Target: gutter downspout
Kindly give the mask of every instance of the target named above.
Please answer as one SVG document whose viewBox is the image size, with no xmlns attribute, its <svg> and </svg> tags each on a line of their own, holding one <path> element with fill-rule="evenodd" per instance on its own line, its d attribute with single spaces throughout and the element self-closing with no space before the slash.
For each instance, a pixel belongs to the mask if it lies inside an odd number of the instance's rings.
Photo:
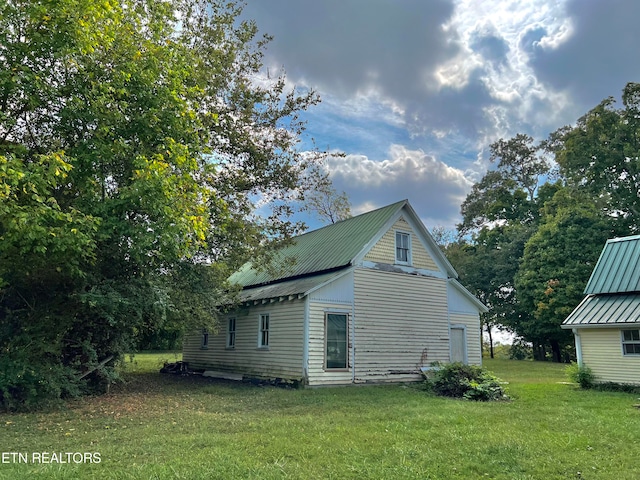
<svg viewBox="0 0 640 480">
<path fill-rule="evenodd" d="M 581 341 L 579 332 L 577 328 L 573 328 L 572 331 L 574 335 L 576 350 L 576 352 L 577 362 L 579 366 L 583 366 L 582 353 L 581 345 Z"/>
<path fill-rule="evenodd" d="M 310 317 L 310 302 L 309 295 L 306 295 L 305 298 L 304 310 L 303 333 L 303 363 L 302 367 L 303 381 L 304 384 L 308 384 L 309 380 L 308 374 L 309 362 L 309 339 Z"/>
</svg>

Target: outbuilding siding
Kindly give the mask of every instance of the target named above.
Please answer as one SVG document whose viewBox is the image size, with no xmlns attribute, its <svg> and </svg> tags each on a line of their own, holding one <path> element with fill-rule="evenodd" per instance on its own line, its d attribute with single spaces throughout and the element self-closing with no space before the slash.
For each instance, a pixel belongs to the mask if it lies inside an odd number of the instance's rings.
<svg viewBox="0 0 640 480">
<path fill-rule="evenodd" d="M 584 328 L 579 330 L 580 341 L 582 348 L 582 363 L 591 369 L 599 382 L 610 382 L 640 385 L 640 355 L 622 355 L 621 330 L 616 328 L 599 328 L 590 329 Z"/>
<path fill-rule="evenodd" d="M 435 361 L 447 362 L 449 358 L 449 342 L 446 281 L 438 278 L 386 272 L 369 269 L 356 269 L 355 274 L 355 355 L 356 359 L 355 382 L 411 381 L 420 379 L 419 368 Z"/>
<path fill-rule="evenodd" d="M 189 362 L 190 368 L 227 372 L 241 373 L 248 376 L 259 376 L 298 379 L 303 378 L 303 350 L 304 300 L 296 300 L 262 304 L 222 317 L 218 333 L 209 334 L 209 345 L 207 349 L 201 349 L 201 336 L 199 332 L 186 337 L 183 349 L 183 360 Z M 270 314 L 269 345 L 268 349 L 258 348 L 259 315 L 265 313 Z M 226 349 L 226 323 L 229 316 L 236 316 L 236 344 L 234 349 Z"/>
</svg>

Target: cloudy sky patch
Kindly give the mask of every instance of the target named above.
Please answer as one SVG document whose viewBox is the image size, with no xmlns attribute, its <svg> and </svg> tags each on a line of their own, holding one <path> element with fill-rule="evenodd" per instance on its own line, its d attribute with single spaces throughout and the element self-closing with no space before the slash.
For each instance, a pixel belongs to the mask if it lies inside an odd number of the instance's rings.
<svg viewBox="0 0 640 480">
<path fill-rule="evenodd" d="M 310 146 L 312 137 L 319 148 L 343 151 L 347 156 L 332 160 L 330 166 L 336 186 L 350 194 L 355 211 L 407 198 L 424 220 L 452 228 L 459 220 L 459 207 L 474 181 L 478 180 L 490 166 L 488 162 L 489 145 L 495 140 L 526 132 L 540 140 L 559 127 L 571 123 L 609 95 L 618 97 L 627 82 L 640 81 L 640 30 L 636 24 L 640 14 L 640 2 L 633 0 L 482 0 L 319 0 L 248 0 L 245 17 L 255 19 L 260 30 L 275 36 L 265 55 L 265 66 L 276 69 L 285 68 L 290 84 L 315 88 L 324 102 L 306 114 L 309 135 L 302 147 Z"/>
</svg>

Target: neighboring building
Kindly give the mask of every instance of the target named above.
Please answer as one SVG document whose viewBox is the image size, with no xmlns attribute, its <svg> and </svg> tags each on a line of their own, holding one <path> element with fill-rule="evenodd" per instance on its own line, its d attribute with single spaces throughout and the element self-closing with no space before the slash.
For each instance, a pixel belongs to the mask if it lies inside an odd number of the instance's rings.
<svg viewBox="0 0 640 480">
<path fill-rule="evenodd" d="M 209 370 L 215 376 L 273 378 L 301 381 L 309 385 L 331 385 L 357 383 L 420 380 L 420 370 L 434 362 L 460 361 L 481 365 L 481 330 L 479 313 L 488 309 L 456 280 L 457 275 L 412 208 L 406 200 L 301 235 L 276 254 L 269 269 L 256 270 L 248 263 L 229 279 L 242 286 L 241 303 L 236 311 L 221 318 L 220 332 L 190 335 L 184 340 L 183 359 L 194 369 Z"/>
<path fill-rule="evenodd" d="M 589 367 L 597 377 L 597 381 L 640 385 L 640 235 L 608 240 L 594 269 L 585 290 L 586 297 L 562 324 L 562 328 L 573 330 L 575 340 L 578 363 Z"/>
</svg>

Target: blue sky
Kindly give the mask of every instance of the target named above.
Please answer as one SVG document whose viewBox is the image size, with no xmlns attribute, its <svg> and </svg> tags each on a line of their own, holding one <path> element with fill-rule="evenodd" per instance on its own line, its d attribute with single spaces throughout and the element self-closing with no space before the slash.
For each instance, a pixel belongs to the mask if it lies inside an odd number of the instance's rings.
<svg viewBox="0 0 640 480">
<path fill-rule="evenodd" d="M 255 20 L 261 32 L 274 36 L 265 53 L 265 66 L 274 71 L 285 69 L 290 86 L 316 89 L 323 102 L 305 114 L 307 129 L 305 143 L 313 138 L 318 148 L 342 151 L 346 156 L 329 160 L 328 167 L 336 187 L 350 195 L 354 213 L 360 213 L 407 197 L 428 228 L 438 225 L 452 229 L 460 220 L 459 207 L 473 184 L 489 169 L 489 145 L 498 139 L 525 132 L 540 140 L 563 125 L 571 124 L 606 97 L 618 97 L 626 83 L 640 80 L 640 27 L 640 3 L 635 0 L 482 0 L 248 0 L 243 16 Z"/>
</svg>

